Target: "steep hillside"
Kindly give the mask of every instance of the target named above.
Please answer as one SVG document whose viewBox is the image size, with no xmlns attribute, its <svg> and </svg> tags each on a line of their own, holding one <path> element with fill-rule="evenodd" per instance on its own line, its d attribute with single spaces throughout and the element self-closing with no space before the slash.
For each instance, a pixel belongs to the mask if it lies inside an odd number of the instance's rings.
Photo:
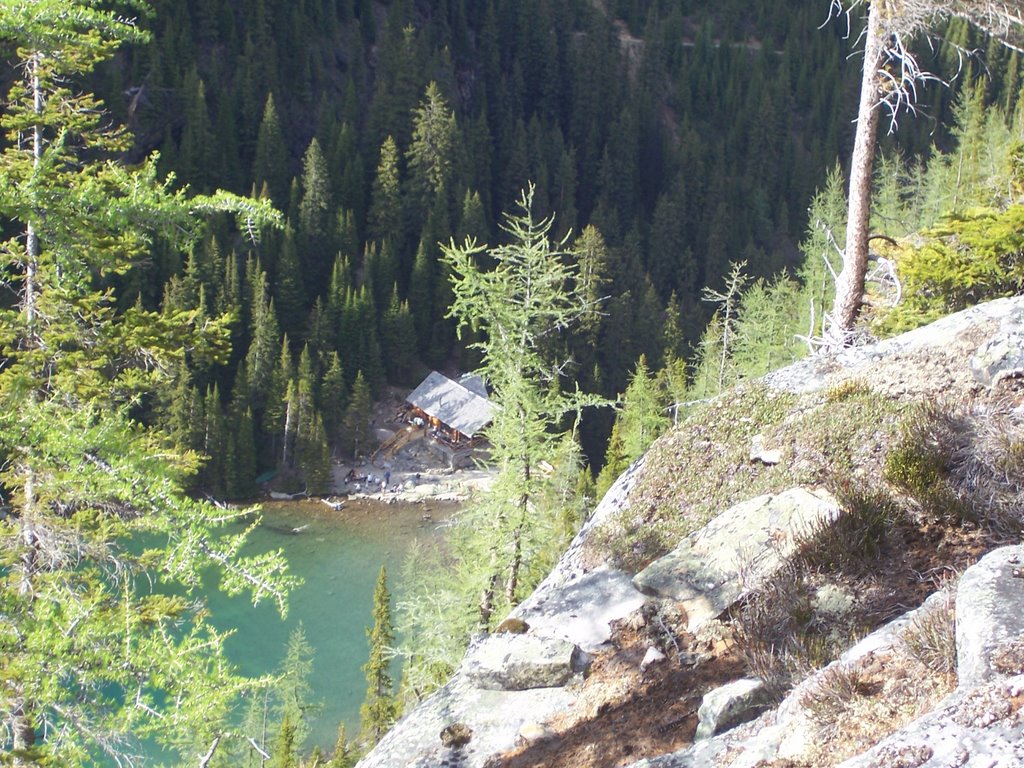
<svg viewBox="0 0 1024 768">
<path fill-rule="evenodd" d="M 988 303 L 899 337 L 829 357 L 814 357 L 699 405 L 615 484 L 550 576 L 515 613 L 508 632 L 477 639 L 452 682 L 405 717 L 361 766 L 623 766 L 684 748 L 694 737 L 702 698 L 710 689 L 743 677 L 758 677 L 766 686 L 750 718 L 873 629 L 920 605 L 928 595 L 951 584 L 986 551 L 1019 539 L 1021 493 L 1024 488 L 1024 393 L 1015 378 L 1024 372 L 1024 299 Z M 955 644 L 941 642 L 952 632 L 950 609 L 933 622 L 931 653 L 898 662 L 915 680 L 892 699 L 892 712 L 863 719 L 861 733 L 837 725 L 853 708 L 881 694 L 875 683 L 896 674 L 881 661 L 836 702 L 826 702 L 805 751 L 765 765 L 836 765 L 934 706 L 956 687 Z M 722 751 L 709 762 L 691 762 L 684 752 L 665 766 L 728 765 Z"/>
</svg>

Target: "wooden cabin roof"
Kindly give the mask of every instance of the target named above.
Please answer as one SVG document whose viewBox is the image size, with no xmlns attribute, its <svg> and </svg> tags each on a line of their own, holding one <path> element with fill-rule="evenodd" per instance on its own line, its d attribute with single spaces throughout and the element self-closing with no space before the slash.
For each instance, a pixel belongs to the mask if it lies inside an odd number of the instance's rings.
<svg viewBox="0 0 1024 768">
<path fill-rule="evenodd" d="M 494 405 L 485 397 L 433 370 L 407 398 L 406 402 L 446 425 L 469 437 L 476 435 L 492 420 Z"/>
</svg>

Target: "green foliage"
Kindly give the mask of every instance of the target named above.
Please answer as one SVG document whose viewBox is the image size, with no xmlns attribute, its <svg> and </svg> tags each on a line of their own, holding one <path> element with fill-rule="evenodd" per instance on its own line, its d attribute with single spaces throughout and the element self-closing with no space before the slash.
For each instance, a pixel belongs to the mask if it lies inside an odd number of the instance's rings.
<svg viewBox="0 0 1024 768">
<path fill-rule="evenodd" d="M 899 438 L 885 456 L 884 475 L 886 480 L 909 495 L 925 517 L 949 521 L 975 521 L 977 516 L 970 503 L 961 498 L 951 473 L 951 465 L 954 455 L 962 445 L 965 431 L 961 416 L 948 406 L 932 403 L 921 405 L 906 417 L 902 425 Z"/>
<path fill-rule="evenodd" d="M 300 742 L 297 736 L 297 728 L 287 713 L 280 725 L 277 737 L 274 744 L 272 757 L 269 764 L 269 768 L 298 768 L 297 747 Z"/>
<path fill-rule="evenodd" d="M 353 456 L 358 456 L 368 449 L 371 437 L 370 430 L 370 419 L 372 406 L 369 387 L 363 374 L 362 370 L 358 370 L 349 399 L 348 407 L 345 412 L 344 423 L 346 434 L 346 442 Z"/>
<path fill-rule="evenodd" d="M 521 196 L 518 214 L 505 216 L 508 243 L 489 249 L 469 241 L 459 248 L 453 242 L 444 248 L 445 265 L 451 270 L 454 300 L 450 314 L 460 321 L 460 331 L 475 331 L 474 347 L 481 353 L 481 373 L 491 386 L 496 409 L 486 434 L 490 444 L 490 460 L 497 472 L 493 488 L 468 509 L 451 532 L 452 554 L 441 572 L 415 581 L 429 585 L 403 606 L 408 664 L 406 688 L 417 696 L 437 685 L 458 658 L 474 622 L 485 630 L 542 577 L 573 530 L 579 510 L 566 513 L 565 506 L 576 487 L 579 454 L 573 435 L 560 435 L 556 428 L 563 418 L 578 418 L 581 408 L 600 402 L 577 391 L 562 392 L 560 374 L 565 362 L 550 358 L 550 337 L 593 309 L 582 300 L 575 265 L 547 239 L 553 219 L 534 220 L 532 210 L 534 187 Z"/>
<path fill-rule="evenodd" d="M 1012 205 L 1005 210 L 977 209 L 945 217 L 937 227 L 924 233 L 926 241 L 922 246 L 905 249 L 898 259 L 897 268 L 903 284 L 904 301 L 884 316 L 881 326 L 884 331 L 892 333 L 923 325 L 944 315 L 990 299 L 1017 294 L 1024 288 L 1024 205 Z"/>
<path fill-rule="evenodd" d="M 366 629 L 370 648 L 369 658 L 362 668 L 366 676 L 368 686 L 365 700 L 360 709 L 361 725 L 360 741 L 367 749 L 373 746 L 391 726 L 398 717 L 399 711 L 394 692 L 394 684 L 390 670 L 395 638 L 386 571 L 382 565 L 375 587 L 373 598 L 373 626 Z"/>
<path fill-rule="evenodd" d="M 737 321 L 743 289 L 749 278 L 744 271 L 747 266 L 745 262 L 733 263 L 723 291 L 705 288 L 703 299 L 718 306 L 701 339 L 698 349 L 698 361 L 695 366 L 694 386 L 693 390 L 696 397 L 707 397 L 718 393 L 735 380 L 734 348 L 737 341 Z"/>
<path fill-rule="evenodd" d="M 840 508 L 844 511 L 837 520 L 823 523 L 820 529 L 809 533 L 799 555 L 801 562 L 810 567 L 850 572 L 870 569 L 880 556 L 884 547 L 892 543 L 892 533 L 904 517 L 903 509 L 884 490 L 864 488 L 858 485 L 846 484 L 840 490 L 838 497 Z"/>
<path fill-rule="evenodd" d="M 254 686 L 225 663 L 221 650 L 223 635 L 210 626 L 193 593 L 205 568 L 217 567 L 224 590 L 274 601 L 283 613 L 289 584 L 279 553 L 240 558 L 245 535 L 222 527 L 235 516 L 183 496 L 182 490 L 196 457 L 167 449 L 172 440 L 139 424 L 135 408 L 181 366 L 185 352 L 201 348 L 204 328 L 188 323 L 169 334 L 185 310 L 157 314 L 139 305 L 120 311 L 108 284 L 123 277 L 162 240 L 174 247 L 194 247 L 204 230 L 197 213 L 232 212 L 253 232 L 276 217 L 266 205 L 222 193 L 196 198 L 158 178 L 154 156 L 129 167 L 118 162 L 131 138 L 109 123 L 97 99 L 76 89 L 81 77 L 124 44 L 144 37 L 127 19 L 141 4 L 125 2 L 110 10 L 91 3 L 45 1 L 0 8 L 0 36 L 10 51 L 17 47 L 16 81 L 6 96 L 2 121 L 7 138 L 0 161 L 0 217 L 7 221 L 3 281 L 15 300 L 0 311 L 0 454 L 5 458 L 0 476 L 10 506 L 0 525 L 0 610 L 5 617 L 0 637 L 3 750 L 18 755 L 15 761 L 80 766 L 133 754 L 142 739 L 152 739 L 173 751 L 205 749 L 225 735 L 235 698 Z"/>
<path fill-rule="evenodd" d="M 254 187 L 258 192 L 265 184 L 271 198 L 277 205 L 283 205 L 287 197 L 287 150 L 273 94 L 267 94 L 261 123 L 259 128 L 253 172 Z"/>
<path fill-rule="evenodd" d="M 615 480 L 632 462 L 643 454 L 654 440 L 669 426 L 670 422 L 665 406 L 663 394 L 647 367 L 646 357 L 641 354 L 622 399 L 622 407 L 616 418 L 605 457 L 605 464 L 596 481 L 596 494 L 601 497 L 610 487 Z"/>
<path fill-rule="evenodd" d="M 339 726 L 338 734 L 334 750 L 330 758 L 323 767 L 325 768 L 353 768 L 358 759 L 358 755 L 348 741 L 344 721 Z"/>
</svg>

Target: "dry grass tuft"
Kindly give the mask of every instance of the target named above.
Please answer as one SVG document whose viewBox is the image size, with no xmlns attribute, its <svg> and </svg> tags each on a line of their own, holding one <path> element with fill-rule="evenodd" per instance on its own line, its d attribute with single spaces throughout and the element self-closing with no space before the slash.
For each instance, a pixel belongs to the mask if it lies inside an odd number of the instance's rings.
<svg viewBox="0 0 1024 768">
<path fill-rule="evenodd" d="M 886 479 L 910 495 L 925 518 L 945 523 L 976 523 L 1001 535 L 1017 535 L 1024 526 L 1024 416 L 1008 402 L 998 402 L 972 409 L 953 403 L 932 402 L 919 405 L 904 422 L 899 440 L 886 456 L 884 471 Z"/>
<path fill-rule="evenodd" d="M 880 556 L 884 547 L 894 535 L 897 525 L 903 517 L 903 511 L 886 490 L 848 484 L 836 493 L 843 514 L 835 522 L 822 524 L 810 533 L 798 556 L 808 567 L 851 572 L 858 572 L 870 567 Z"/>
<path fill-rule="evenodd" d="M 838 733 L 843 718 L 853 705 L 856 699 L 870 693 L 871 689 L 865 674 L 857 667 L 838 663 L 825 670 L 814 684 L 801 698 L 800 704 L 823 734 L 834 735 Z"/>
<path fill-rule="evenodd" d="M 951 591 L 946 597 L 918 614 L 899 635 L 899 648 L 905 655 L 919 663 L 931 673 L 954 680 L 956 675 L 957 657 L 955 630 L 955 605 L 953 595 Z"/>
</svg>

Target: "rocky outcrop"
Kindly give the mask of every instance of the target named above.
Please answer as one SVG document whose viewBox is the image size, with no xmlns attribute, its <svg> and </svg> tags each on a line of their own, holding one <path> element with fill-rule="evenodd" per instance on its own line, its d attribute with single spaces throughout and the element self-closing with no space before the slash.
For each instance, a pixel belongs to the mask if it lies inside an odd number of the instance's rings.
<svg viewBox="0 0 1024 768">
<path fill-rule="evenodd" d="M 462 671 L 468 682 L 480 688 L 512 691 L 564 686 L 576 672 L 582 672 L 585 666 L 578 646 L 565 640 L 541 637 L 534 635 L 501 633 L 488 636 L 481 639 L 470 648 L 462 664 Z"/>
<path fill-rule="evenodd" d="M 759 588 L 780 571 L 807 534 L 835 520 L 840 513 L 839 502 L 825 489 L 793 488 L 778 494 L 766 494 L 736 505 L 717 516 L 706 526 L 687 537 L 675 550 L 656 561 L 635 576 L 634 583 L 643 593 L 677 600 L 686 611 L 689 631 L 694 633 L 704 623 L 719 616 L 748 592 Z"/>
<path fill-rule="evenodd" d="M 958 688 L 933 711 L 890 734 L 866 752 L 842 763 L 839 768 L 937 768 L 948 766 L 1007 767 L 1024 765 L 1024 621 L 1024 580 L 1014 575 L 1015 564 L 1024 559 L 1024 545 L 997 549 L 964 572 L 956 589 Z M 870 660 L 891 653 L 900 635 L 911 623 L 950 597 L 937 592 L 921 607 L 884 626 L 855 645 L 840 658 L 797 686 L 777 708 L 748 724 L 675 753 L 634 763 L 630 768 L 715 768 L 728 752 L 731 768 L 752 768 L 763 761 L 807 760 L 816 742 L 816 727 L 808 712 L 808 694 L 822 685 L 822 681 L 838 667 L 854 668 Z M 960 629 L 970 624 L 971 631 Z"/>
<path fill-rule="evenodd" d="M 993 551 L 961 576 L 957 591 L 956 610 L 957 665 L 959 686 L 963 688 L 983 683 L 999 673 L 993 666 L 993 659 L 999 650 L 1013 640 L 1024 639 L 1024 550 L 1018 546 Z"/>
<path fill-rule="evenodd" d="M 699 741 L 713 736 L 751 719 L 768 707 L 769 698 L 763 679 L 744 678 L 712 690 L 704 696 L 698 712 L 699 722 L 694 740 Z"/>
<path fill-rule="evenodd" d="M 520 743 L 557 737 L 549 726 L 556 714 L 569 710 L 579 700 L 571 682 L 589 655 L 608 647 L 612 623 L 636 611 L 651 596 L 684 602 L 689 629 L 698 628 L 774 573 L 803 534 L 841 514 L 835 500 L 817 489 L 799 488 L 752 499 L 728 510 L 636 577 L 606 565 L 595 567 L 585 545 L 594 530 L 628 506 L 630 494 L 645 466 L 642 458 L 618 479 L 548 577 L 512 615 L 523 622 L 524 633 L 476 644 L 451 681 L 403 718 L 360 764 L 360 768 L 460 766 L 482 768 L 490 758 Z M 963 684 L 933 713 L 900 730 L 870 752 L 847 763 L 848 768 L 901 765 L 1024 765 L 1014 739 L 1020 740 L 1024 663 L 1015 668 L 1013 659 L 1024 658 L 1023 629 L 1010 621 L 1024 612 L 1011 551 L 965 572 L 957 599 L 959 656 Z M 955 378 L 955 392 L 975 392 L 1019 374 L 1013 359 L 997 371 L 987 363 L 1017 343 L 997 336 L 1024 326 L 1023 299 L 1004 299 L 976 307 L 894 339 L 803 361 L 766 377 L 768 387 L 795 393 L 810 392 L 889 367 L 881 385 L 889 396 L 935 396 L 921 380 L 921 366 L 932 366 L 931 379 Z M 722 764 L 726 752 L 732 768 L 752 768 L 761 761 L 801 761 L 814 745 L 818 728 L 805 707 L 805 695 L 830 671 L 891 654 L 907 624 L 947 596 L 940 596 L 866 637 L 820 673 L 796 687 L 778 707 L 749 722 L 676 753 L 635 763 L 636 768 L 711 768 Z M 551 653 L 560 671 L 549 678 L 535 668 L 528 674 L 543 687 L 524 687 L 515 670 Z M 754 439 L 748 460 L 771 467 L 789 453 Z M 442 741 L 439 735 L 457 723 L 470 740 Z M 981 343 L 975 372 L 965 363 Z"/>
<path fill-rule="evenodd" d="M 999 332 L 980 345 L 970 361 L 971 372 L 980 383 L 993 388 L 1004 380 L 1024 376 L 1024 310 L 1016 309 L 1003 318 Z"/>
<path fill-rule="evenodd" d="M 1024 546 L 1014 546 L 992 551 L 964 573 L 957 587 L 957 690 L 941 707 L 887 737 L 866 753 L 841 764 L 841 768 L 875 768 L 894 764 L 897 757 L 909 768 L 938 768 L 951 765 L 1002 768 L 1024 765 L 1024 616 L 1024 580 L 1020 576 L 1020 564 L 1024 558 Z"/>
<path fill-rule="evenodd" d="M 439 768 L 443 766 L 482 768 L 492 755 L 511 749 L 518 741 L 546 733 L 545 720 L 568 709 L 576 700 L 576 692 L 566 685 L 587 662 L 589 652 L 598 651 L 611 637 L 610 623 L 635 611 L 647 599 L 633 587 L 630 575 L 610 568 L 587 570 L 582 559 L 582 542 L 591 530 L 621 508 L 642 464 L 642 459 L 617 480 L 554 570 L 513 615 L 525 633 L 499 633 L 474 642 L 452 680 L 403 717 L 358 764 L 359 768 Z M 473 735 L 466 744 L 442 744 L 439 734 L 457 723 Z"/>
</svg>

